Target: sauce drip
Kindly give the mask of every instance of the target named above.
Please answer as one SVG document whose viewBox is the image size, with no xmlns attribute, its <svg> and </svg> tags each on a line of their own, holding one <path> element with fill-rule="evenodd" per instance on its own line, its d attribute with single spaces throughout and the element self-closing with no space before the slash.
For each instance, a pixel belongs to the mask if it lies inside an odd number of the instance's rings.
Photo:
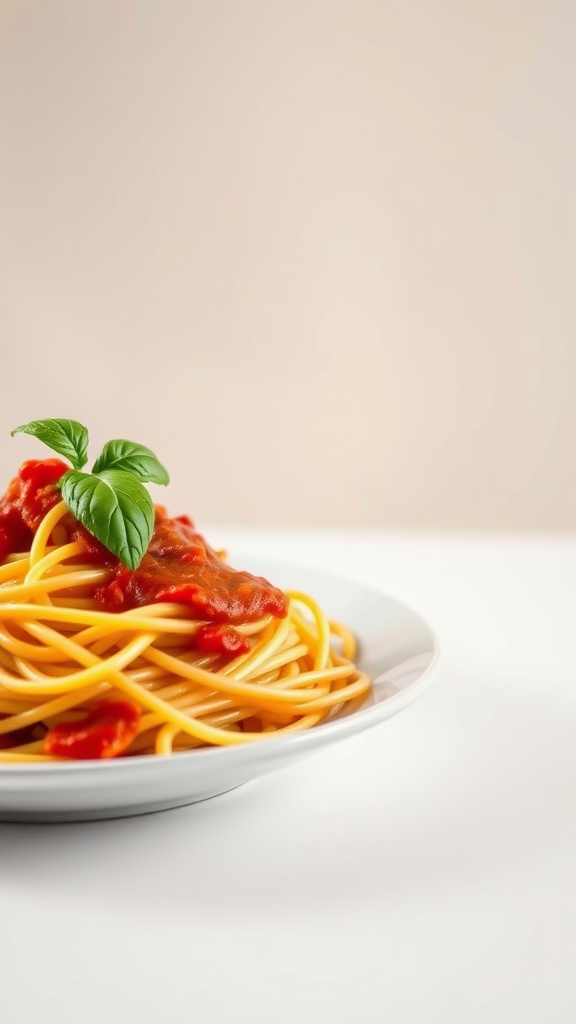
<svg viewBox="0 0 576 1024">
<path fill-rule="evenodd" d="M 63 721 L 52 726 L 45 735 L 43 742 L 44 753 L 51 756 L 75 759 L 97 759 L 118 757 L 128 748 L 137 734 L 141 715 L 140 708 L 134 702 L 126 700 L 106 700 L 99 703 L 79 721 Z"/>
</svg>

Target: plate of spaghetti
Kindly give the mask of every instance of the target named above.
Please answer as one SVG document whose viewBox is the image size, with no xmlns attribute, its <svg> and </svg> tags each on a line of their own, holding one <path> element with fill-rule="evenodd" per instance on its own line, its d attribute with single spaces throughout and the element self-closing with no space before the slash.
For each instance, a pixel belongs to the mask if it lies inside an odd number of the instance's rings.
<svg viewBox="0 0 576 1024">
<path fill-rule="evenodd" d="M 29 459 L 22 464 L 0 500 L 0 820 L 86 820 L 148 812 L 182 805 L 221 794 L 316 750 L 382 722 L 413 702 L 434 677 L 439 652 L 432 630 L 415 612 L 379 591 L 306 568 L 263 559 L 256 550 L 241 555 L 249 570 L 233 568 L 228 553 L 212 549 L 187 515 L 171 517 L 163 506 L 153 504 L 146 483 L 167 484 L 167 471 L 148 448 L 123 440 L 108 441 L 89 473 L 86 469 L 88 432 L 77 420 L 35 420 L 14 431 L 32 434 L 65 458 Z"/>
</svg>

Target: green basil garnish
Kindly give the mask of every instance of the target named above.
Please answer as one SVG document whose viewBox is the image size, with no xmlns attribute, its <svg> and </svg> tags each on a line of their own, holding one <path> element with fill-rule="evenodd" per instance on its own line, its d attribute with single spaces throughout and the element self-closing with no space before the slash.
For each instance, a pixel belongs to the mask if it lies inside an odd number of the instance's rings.
<svg viewBox="0 0 576 1024">
<path fill-rule="evenodd" d="M 104 446 L 100 455 L 94 464 L 92 472 L 98 474 L 105 470 L 121 470 L 132 474 L 142 481 L 165 485 L 169 482 L 168 472 L 149 448 L 126 440 L 109 440 Z"/>
<path fill-rule="evenodd" d="M 87 428 L 75 420 L 63 419 L 46 419 L 32 421 L 13 430 L 11 436 L 19 432 L 26 433 L 36 437 L 52 449 L 69 460 L 75 469 L 82 469 L 87 460 L 88 436 Z"/>
<path fill-rule="evenodd" d="M 73 469 L 63 474 L 58 484 L 64 501 L 72 515 L 99 541 L 131 570 L 137 569 L 149 545 L 154 527 L 154 508 L 152 500 L 143 482 L 167 484 L 169 479 L 168 472 L 151 450 L 144 446 L 122 439 L 112 440 L 105 444 L 90 473 L 81 471 L 87 460 L 88 430 L 75 420 L 47 419 L 33 421 L 14 430 L 12 434 L 20 432 L 31 434 L 71 462 Z"/>
</svg>

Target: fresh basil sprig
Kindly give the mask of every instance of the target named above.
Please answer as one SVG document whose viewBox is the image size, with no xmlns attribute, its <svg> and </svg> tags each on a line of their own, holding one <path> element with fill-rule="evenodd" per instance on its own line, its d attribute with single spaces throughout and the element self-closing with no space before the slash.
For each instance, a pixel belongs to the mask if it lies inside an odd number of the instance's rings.
<svg viewBox="0 0 576 1024">
<path fill-rule="evenodd" d="M 11 437 L 20 432 L 27 433 L 38 438 L 51 448 L 69 460 L 75 469 L 81 469 L 87 463 L 88 435 L 88 429 L 76 420 L 62 419 L 47 419 L 32 421 L 16 428 L 11 433 Z"/>
<path fill-rule="evenodd" d="M 72 470 L 63 475 L 60 482 L 62 497 L 67 506 L 78 521 L 130 569 L 137 569 L 147 549 L 151 539 L 154 525 L 154 507 L 148 491 L 136 477 L 120 470 L 104 470 L 99 474 L 85 473 Z"/>
<path fill-rule="evenodd" d="M 63 474 L 58 483 L 64 501 L 70 512 L 90 533 L 131 570 L 137 569 L 150 543 L 154 526 L 154 507 L 150 496 L 142 482 L 169 483 L 168 472 L 149 448 L 130 441 L 118 439 L 107 442 L 89 473 L 81 471 L 87 460 L 88 432 L 86 427 L 74 420 L 47 419 L 33 421 L 16 429 L 12 433 L 22 432 L 34 435 L 59 454 L 69 459 L 74 468 Z"/>
<path fill-rule="evenodd" d="M 169 476 L 167 471 L 150 449 L 126 440 L 119 440 L 108 441 L 104 446 L 92 469 L 93 473 L 100 474 L 104 470 L 124 471 L 132 474 L 142 481 L 166 485 L 169 481 Z"/>
</svg>

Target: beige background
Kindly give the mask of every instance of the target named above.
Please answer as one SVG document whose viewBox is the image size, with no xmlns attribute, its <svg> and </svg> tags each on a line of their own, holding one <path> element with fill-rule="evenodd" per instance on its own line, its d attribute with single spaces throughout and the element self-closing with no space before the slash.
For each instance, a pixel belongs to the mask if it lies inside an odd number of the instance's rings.
<svg viewBox="0 0 576 1024">
<path fill-rule="evenodd" d="M 11 426 L 44 415 L 76 416 L 91 426 L 95 447 L 109 436 L 126 436 L 152 445 L 173 471 L 169 506 L 206 522 L 561 528 L 576 527 L 575 300 L 576 4 L 551 0 L 306 0 L 132 0 L 0 0 L 0 257 L 2 380 L 0 470 L 4 479 L 22 458 L 42 451 L 32 439 L 9 439 Z"/>
</svg>

